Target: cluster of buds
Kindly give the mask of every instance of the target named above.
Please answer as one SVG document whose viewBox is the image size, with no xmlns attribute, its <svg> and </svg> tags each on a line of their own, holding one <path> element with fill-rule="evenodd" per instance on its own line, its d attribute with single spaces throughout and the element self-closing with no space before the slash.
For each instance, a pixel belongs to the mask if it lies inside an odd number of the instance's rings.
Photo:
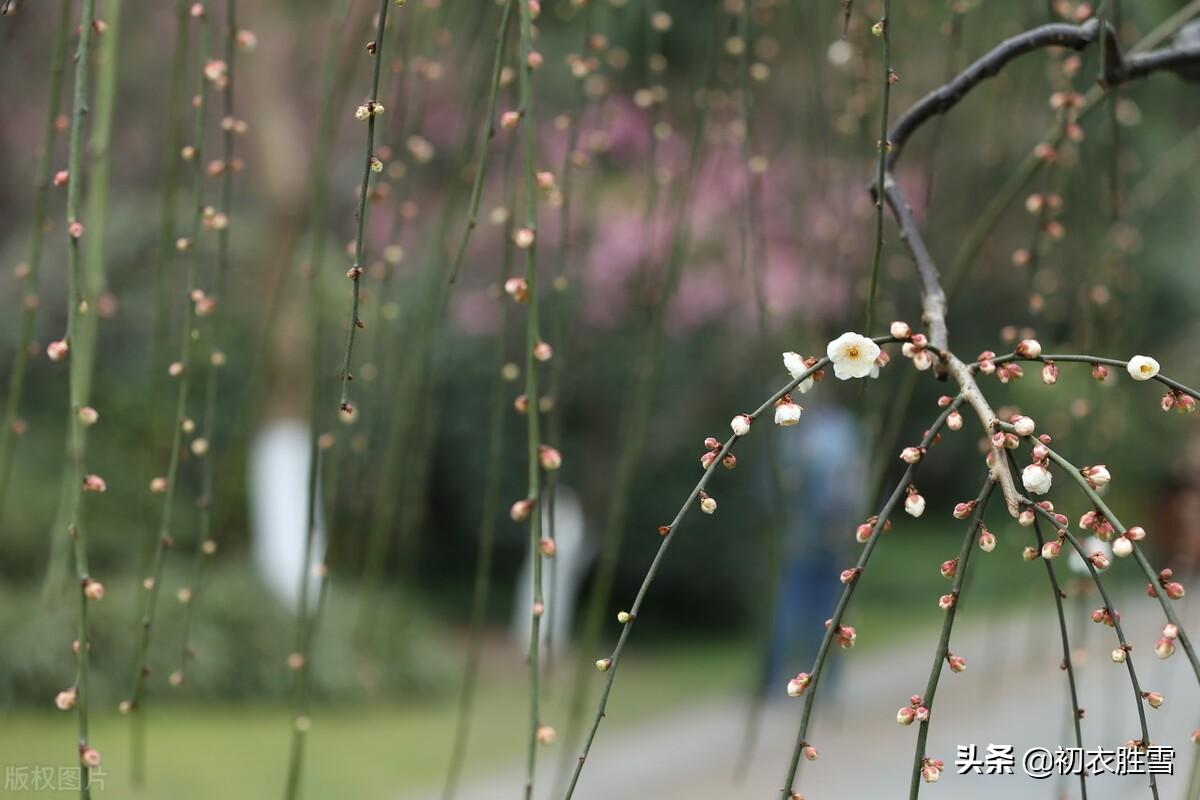
<svg viewBox="0 0 1200 800">
<path fill-rule="evenodd" d="M 922 761 L 921 775 L 924 781 L 928 783 L 932 783 L 938 781 L 944 768 L 944 761 L 940 759 L 936 759 L 925 757 Z"/>
<path fill-rule="evenodd" d="M 961 430 L 963 423 L 963 417 L 959 411 L 955 409 L 946 417 L 946 427 L 953 431 Z M 944 408 L 949 407 L 954 399 L 948 395 L 943 395 L 938 398 L 937 403 L 939 407 Z"/>
<path fill-rule="evenodd" d="M 1196 410 L 1196 401 L 1192 396 L 1177 390 L 1172 389 L 1163 396 L 1160 402 L 1160 406 L 1165 413 L 1173 409 L 1185 414 L 1190 414 Z"/>
<path fill-rule="evenodd" d="M 1040 439 L 1039 444 L 1035 445 L 1032 451 L 1032 462 L 1022 470 L 1022 483 L 1025 489 L 1031 493 L 1039 495 L 1045 494 L 1050 490 L 1052 483 L 1052 476 L 1048 468 L 1049 452 L 1045 444 L 1050 438 L 1045 434 Z"/>
<path fill-rule="evenodd" d="M 1106 625 L 1110 627 L 1115 627 L 1115 621 L 1119 621 L 1121 615 L 1116 611 L 1111 612 L 1106 608 L 1098 608 L 1092 612 L 1091 618 L 1094 623 Z"/>
<path fill-rule="evenodd" d="M 905 726 L 911 725 L 914 721 L 919 722 L 925 722 L 929 719 L 930 713 L 929 709 L 924 705 L 923 698 L 918 695 L 912 695 L 910 699 L 909 705 L 900 708 L 896 717 L 898 724 Z"/>
<path fill-rule="evenodd" d="M 873 533 L 879 520 L 878 515 L 874 515 L 856 527 L 856 540 L 860 543 L 864 543 L 868 541 Z M 882 527 L 882 533 L 890 532 L 891 528 L 891 522 L 889 518 L 884 523 Z"/>
<path fill-rule="evenodd" d="M 701 457 L 700 462 L 704 470 L 710 469 L 716 462 L 723 445 L 717 438 L 709 436 L 705 439 L 704 444 L 706 451 Z M 737 464 L 737 460 L 733 453 L 728 452 L 721 458 L 721 462 L 724 467 L 731 470 L 735 468 Z M 738 418 L 733 419 L 736 422 Z"/>
<path fill-rule="evenodd" d="M 1176 600 L 1181 599 L 1185 594 L 1185 589 L 1182 583 L 1172 580 L 1173 576 L 1173 570 L 1165 568 L 1159 572 L 1158 578 L 1158 582 L 1163 591 L 1169 599 Z M 1153 584 L 1147 584 L 1147 594 L 1151 597 L 1157 597 L 1157 590 Z M 1125 533 L 1128 535 L 1129 531 Z"/>
<path fill-rule="evenodd" d="M 997 365 L 995 351 L 985 350 L 978 355 L 976 368 L 981 374 L 990 375 L 994 374 L 1001 382 L 1006 384 L 1014 380 L 1020 379 L 1024 374 L 1022 367 L 1017 362 L 1007 362 Z M 1040 354 L 1040 345 L 1038 351 Z"/>
<path fill-rule="evenodd" d="M 1111 541 L 1115 533 L 1115 529 L 1106 517 L 1097 511 L 1094 510 L 1086 512 L 1080 516 L 1077 524 L 1080 529 L 1090 531 L 1099 539 L 1106 542 Z"/>
<path fill-rule="evenodd" d="M 776 424 L 785 427 L 796 425 L 799 421 L 803 410 L 798 404 L 794 403 L 790 394 L 785 394 L 775 403 L 775 414 L 774 419 Z"/>
<path fill-rule="evenodd" d="M 385 109 L 383 104 L 376 101 L 369 101 L 357 107 L 355 114 L 355 118 L 360 121 L 365 121 L 370 119 L 383 113 Z"/>
<path fill-rule="evenodd" d="M 911 335 L 910 339 L 902 344 L 901 351 L 903 356 L 912 360 L 915 368 L 922 371 L 927 370 L 933 366 L 934 360 L 933 355 L 928 349 L 928 338 L 923 334 L 917 333 Z"/>
<path fill-rule="evenodd" d="M 918 519 L 924 512 L 926 505 L 925 498 L 920 494 L 915 485 L 910 484 L 907 490 L 907 495 L 904 502 L 904 510 L 911 516 Z"/>
<path fill-rule="evenodd" d="M 856 629 L 851 626 L 843 625 L 839 624 L 835 631 L 835 643 L 843 649 L 850 649 L 855 645 L 857 636 Z M 832 619 L 825 620 L 825 628 L 828 629 L 834 624 Z"/>
<path fill-rule="evenodd" d="M 811 676 L 805 672 L 800 672 L 787 683 L 787 694 L 791 697 L 798 697 L 802 695 L 811 683 Z"/>
</svg>

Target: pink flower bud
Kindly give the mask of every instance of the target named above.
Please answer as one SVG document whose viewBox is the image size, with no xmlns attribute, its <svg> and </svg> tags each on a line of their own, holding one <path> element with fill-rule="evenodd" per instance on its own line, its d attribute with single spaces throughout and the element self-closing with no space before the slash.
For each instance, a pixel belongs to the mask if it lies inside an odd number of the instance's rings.
<svg viewBox="0 0 1200 800">
<path fill-rule="evenodd" d="M 90 600 L 95 601 L 99 601 L 103 599 L 105 592 L 103 584 L 98 581 L 86 579 L 83 588 L 85 596 Z"/>
<path fill-rule="evenodd" d="M 915 719 L 919 722 L 927 722 L 930 716 L 930 711 L 925 705 L 918 705 L 914 711 Z"/>
<path fill-rule="evenodd" d="M 521 249 L 529 249 L 534 245 L 536 238 L 536 232 L 530 227 L 524 226 L 515 230 L 513 234 L 513 240 L 517 247 Z"/>
<path fill-rule="evenodd" d="M 1156 709 L 1160 707 L 1164 704 L 1165 700 L 1164 696 L 1160 693 L 1156 692 L 1143 692 L 1142 696 L 1151 707 Z"/>
<path fill-rule="evenodd" d="M 919 518 L 923 513 L 926 506 L 926 502 L 922 495 L 919 494 L 915 488 L 910 486 L 908 492 L 904 505 L 906 513 L 915 518 Z"/>
<path fill-rule="evenodd" d="M 1094 364 L 1091 371 L 1092 378 L 1102 383 L 1108 376 L 1108 369 L 1105 365 L 1099 364 Z"/>
<path fill-rule="evenodd" d="M 732 453 L 727 453 L 722 459 L 722 464 L 727 470 L 731 470 L 735 468 L 737 464 L 737 457 Z"/>
<path fill-rule="evenodd" d="M 1175 405 L 1176 410 L 1182 413 L 1189 414 L 1195 411 L 1197 406 L 1196 399 L 1189 395 L 1181 394 L 1177 399 Z"/>
<path fill-rule="evenodd" d="M 961 429 L 963 424 L 963 416 L 956 410 L 950 413 L 947 418 L 946 423 L 947 428 L 953 431 L 957 431 Z"/>
<path fill-rule="evenodd" d="M 1052 362 L 1047 362 L 1042 366 L 1041 373 L 1041 378 L 1044 384 L 1048 385 L 1052 385 L 1057 382 L 1059 375 L 1059 368 Z"/>
<path fill-rule="evenodd" d="M 1111 563 L 1106 553 L 1102 551 L 1096 551 L 1089 556 L 1089 560 L 1096 570 L 1101 571 L 1107 570 Z"/>
<path fill-rule="evenodd" d="M 952 672 L 959 673 L 966 671 L 966 663 L 965 658 L 952 654 L 948 654 L 947 657 L 948 664 Z"/>
<path fill-rule="evenodd" d="M 717 507 L 717 503 L 714 498 L 713 498 L 703 491 L 700 494 L 700 507 L 702 512 L 710 515 L 716 512 Z"/>
<path fill-rule="evenodd" d="M 959 519 L 966 519 L 973 511 L 976 505 L 976 501 L 972 500 L 971 501 L 961 502 L 956 504 L 953 511 L 954 518 Z"/>
<path fill-rule="evenodd" d="M 512 110 L 501 113 L 500 122 L 501 127 L 507 130 L 512 130 L 517 128 L 521 118 L 521 112 Z"/>
<path fill-rule="evenodd" d="M 933 357 L 928 351 L 923 349 L 915 352 L 912 359 L 914 367 L 919 370 L 924 371 L 929 369 L 933 364 Z"/>
<path fill-rule="evenodd" d="M 890 326 L 889 331 L 892 337 L 899 339 L 909 339 L 912 335 L 912 330 L 908 323 L 901 321 L 893 321 Z"/>
<path fill-rule="evenodd" d="M 1044 559 L 1050 560 L 1058 558 L 1061 554 L 1062 546 L 1061 541 L 1054 539 L 1044 543 L 1041 549 L 1041 554 Z"/>
<path fill-rule="evenodd" d="M 1049 457 L 1049 449 L 1043 444 L 1040 443 L 1035 445 L 1031 452 L 1034 461 L 1043 462 Z"/>
<path fill-rule="evenodd" d="M 555 448 L 545 445 L 540 445 L 538 449 L 538 459 L 543 470 L 550 471 L 558 470 L 562 464 L 562 458 L 560 452 Z"/>
<path fill-rule="evenodd" d="M 1040 554 L 1038 548 L 1031 546 L 1026 546 L 1022 552 L 1022 558 L 1026 561 L 1032 561 L 1038 558 Z"/>
<path fill-rule="evenodd" d="M 716 461 L 717 455 L 716 451 L 707 451 L 701 456 L 700 461 L 703 469 L 706 470 L 710 469 Z"/>
<path fill-rule="evenodd" d="M 845 585 L 853 582 L 857 577 L 860 571 L 858 568 L 852 568 L 841 571 L 839 578 L 840 582 Z"/>
<path fill-rule="evenodd" d="M 530 69 L 537 69 L 544 63 L 544 59 L 540 52 L 536 51 L 531 51 L 526 57 L 527 64 Z"/>
<path fill-rule="evenodd" d="M 816 761 L 819 756 L 819 751 L 814 747 L 810 745 L 804 746 L 803 752 L 805 759 L 809 761 Z"/>
<path fill-rule="evenodd" d="M 1168 623 L 1163 626 L 1162 636 L 1165 638 L 1174 640 L 1179 636 L 1179 628 L 1174 624 Z"/>
<path fill-rule="evenodd" d="M 1028 436 L 1033 434 L 1036 426 L 1034 420 L 1026 416 L 1018 416 L 1012 420 L 1015 433 L 1019 436 Z"/>
<path fill-rule="evenodd" d="M 1173 581 L 1165 584 L 1163 588 L 1169 599 L 1176 600 L 1180 599 L 1185 596 L 1185 589 L 1182 583 Z"/>
<path fill-rule="evenodd" d="M 539 540 L 538 545 L 539 550 L 544 557 L 553 558 L 556 554 L 557 547 L 554 539 L 544 537 Z"/>
<path fill-rule="evenodd" d="M 733 432 L 736 436 L 744 436 L 749 431 L 752 421 L 748 414 L 739 414 L 732 419 L 730 425 Z"/>
<path fill-rule="evenodd" d="M 548 191 L 555 188 L 556 182 L 554 173 L 549 171 L 538 171 L 536 175 L 536 183 L 539 189 L 544 191 Z"/>
<path fill-rule="evenodd" d="M 718 450 L 722 448 L 722 444 L 720 440 L 710 436 L 704 440 L 704 446 L 710 450 Z"/>
<path fill-rule="evenodd" d="M 47 356 L 51 362 L 61 362 L 68 356 L 70 349 L 67 340 L 56 340 L 49 343 L 46 350 Z"/>
<path fill-rule="evenodd" d="M 1024 339 L 1018 343 L 1015 349 L 1016 354 L 1024 358 L 1034 359 L 1039 358 L 1042 352 L 1042 348 L 1039 342 L 1035 339 Z"/>
<path fill-rule="evenodd" d="M 62 711 L 68 711 L 75 707 L 77 696 L 76 689 L 72 687 L 57 693 L 54 703 L 57 708 Z"/>
<path fill-rule="evenodd" d="M 953 578 L 956 574 L 959 562 L 957 558 L 953 558 L 943 562 L 940 568 L 940 573 L 943 577 L 948 579 Z"/>
<path fill-rule="evenodd" d="M 906 706 L 899 709 L 896 716 L 897 723 L 903 726 L 908 726 L 912 724 L 915 718 L 915 710 L 910 706 Z"/>
<path fill-rule="evenodd" d="M 551 345 L 544 341 L 538 340 L 533 349 L 533 355 L 536 360 L 540 362 L 548 362 L 553 356 L 553 349 Z"/>
<path fill-rule="evenodd" d="M 914 446 L 904 447 L 900 454 L 900 459 L 906 463 L 911 464 L 916 464 L 922 459 L 924 452 L 923 448 Z"/>
<path fill-rule="evenodd" d="M 1146 538 L 1146 531 L 1140 526 L 1131 526 L 1125 531 L 1124 536 L 1135 542 L 1140 542 Z"/>
<path fill-rule="evenodd" d="M 1107 485 L 1111 479 L 1111 475 L 1104 464 L 1086 467 L 1080 471 L 1090 485 L 1094 488 L 1101 488 Z"/>
<path fill-rule="evenodd" d="M 94 474 L 88 474 L 83 478 L 82 485 L 83 491 L 88 492 L 102 493 L 107 491 L 107 484 L 101 476 Z"/>
<path fill-rule="evenodd" d="M 533 509 L 534 502 L 526 498 L 517 501 L 513 503 L 510 509 L 510 518 L 515 522 L 521 522 L 528 519 Z"/>
<path fill-rule="evenodd" d="M 1125 536 L 1120 536 L 1115 539 L 1112 544 L 1112 550 L 1114 555 L 1121 558 L 1125 558 L 1132 554 L 1133 550 L 1133 543 Z"/>
<path fill-rule="evenodd" d="M 955 605 L 956 599 L 954 594 L 944 594 L 939 598 L 938 605 L 943 610 L 949 610 Z"/>
<path fill-rule="evenodd" d="M 787 687 L 787 694 L 791 697 L 798 697 L 805 691 L 811 682 L 811 678 L 808 673 L 801 672 L 788 682 Z"/>
<path fill-rule="evenodd" d="M 505 291 L 511 298 L 517 302 L 522 303 L 528 301 L 529 290 L 527 281 L 522 277 L 510 277 L 505 282 L 504 287 Z"/>
<path fill-rule="evenodd" d="M 1172 639 L 1164 637 L 1157 641 L 1154 649 L 1155 653 L 1159 659 L 1166 659 L 1175 653 L 1175 645 Z"/>
<path fill-rule="evenodd" d="M 978 544 L 981 550 L 985 552 L 991 552 L 995 549 L 997 541 L 995 535 L 989 531 L 985 530 L 979 535 Z"/>
<path fill-rule="evenodd" d="M 83 746 L 80 751 L 80 759 L 82 764 L 89 768 L 96 768 L 100 766 L 101 762 L 101 755 L 96 749 L 89 746 Z"/>
<path fill-rule="evenodd" d="M 864 543 L 870 539 L 874 529 L 874 525 L 867 523 L 861 523 L 856 530 L 856 540 L 860 543 Z"/>
</svg>

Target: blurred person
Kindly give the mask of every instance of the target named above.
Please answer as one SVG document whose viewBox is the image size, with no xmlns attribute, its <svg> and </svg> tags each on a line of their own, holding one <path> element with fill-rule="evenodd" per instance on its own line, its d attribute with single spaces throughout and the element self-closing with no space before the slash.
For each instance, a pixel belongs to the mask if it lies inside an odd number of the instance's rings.
<svg viewBox="0 0 1200 800">
<path fill-rule="evenodd" d="M 773 611 L 769 650 L 763 677 L 768 691 L 780 685 L 798 670 L 810 668 L 825 632 L 824 622 L 832 616 L 841 587 L 839 576 L 862 507 L 862 490 L 869 480 L 862 428 L 856 416 L 846 408 L 817 401 L 807 406 L 798 424 L 778 438 L 778 455 L 783 493 L 780 524 L 781 556 L 778 593 Z M 826 663 L 826 681 L 834 677 L 836 660 Z"/>
</svg>

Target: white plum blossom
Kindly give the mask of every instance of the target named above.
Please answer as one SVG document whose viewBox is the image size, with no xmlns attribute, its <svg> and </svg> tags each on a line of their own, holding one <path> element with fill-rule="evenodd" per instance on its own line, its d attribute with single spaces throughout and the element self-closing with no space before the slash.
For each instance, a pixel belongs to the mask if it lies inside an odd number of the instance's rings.
<svg viewBox="0 0 1200 800">
<path fill-rule="evenodd" d="M 1151 379 L 1158 375 L 1160 369 L 1160 365 L 1158 361 L 1151 357 L 1142 355 L 1136 355 L 1127 363 L 1127 370 L 1132 379 L 1139 381 L 1143 381 Z"/>
<path fill-rule="evenodd" d="M 795 352 L 789 351 L 782 354 L 783 360 L 785 367 L 794 379 L 797 379 L 809 369 L 805 362 L 804 357 Z M 814 384 L 814 379 L 810 376 L 796 386 L 801 393 L 805 393 L 811 389 Z"/>
<path fill-rule="evenodd" d="M 840 380 L 846 380 L 852 378 L 863 378 L 870 375 L 874 363 L 880 352 L 879 346 L 869 338 L 853 332 L 846 332 L 828 344 L 827 355 L 834 367 L 835 376 Z"/>
<path fill-rule="evenodd" d="M 775 423 L 785 427 L 794 425 L 798 423 L 800 419 L 802 411 L 802 407 L 792 402 L 788 401 L 779 404 L 775 410 Z"/>
<path fill-rule="evenodd" d="M 733 432 L 736 436 L 743 436 L 749 432 L 751 421 L 750 417 L 745 414 L 740 414 L 732 419 L 730 424 Z"/>
<path fill-rule="evenodd" d="M 1048 492 L 1051 487 L 1052 477 L 1048 469 L 1040 464 L 1035 463 L 1026 466 L 1022 472 L 1022 482 L 1026 490 L 1034 494 L 1042 495 Z"/>
</svg>

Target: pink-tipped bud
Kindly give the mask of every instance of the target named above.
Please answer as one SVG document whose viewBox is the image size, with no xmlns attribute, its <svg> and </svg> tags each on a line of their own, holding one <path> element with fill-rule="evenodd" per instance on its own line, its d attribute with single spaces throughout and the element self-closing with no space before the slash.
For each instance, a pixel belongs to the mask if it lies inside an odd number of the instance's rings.
<svg viewBox="0 0 1200 800">
<path fill-rule="evenodd" d="M 702 491 L 700 494 L 700 507 L 702 512 L 706 514 L 714 514 L 717 509 L 717 501 L 706 493 Z"/>
<path fill-rule="evenodd" d="M 529 289 L 527 281 L 522 277 L 510 277 L 505 281 L 504 288 L 506 293 L 515 301 L 520 303 L 527 302 L 529 295 Z"/>
<path fill-rule="evenodd" d="M 710 469 L 716 461 L 717 455 L 717 451 L 706 451 L 700 458 L 700 462 L 704 470 Z"/>
<path fill-rule="evenodd" d="M 102 600 L 105 594 L 105 589 L 102 583 L 98 581 L 87 579 L 84 584 L 83 589 L 85 595 L 89 600 L 96 601 Z"/>
<path fill-rule="evenodd" d="M 1186 592 L 1185 588 L 1182 583 L 1173 581 L 1164 584 L 1163 589 L 1169 599 L 1176 600 L 1183 598 Z"/>
<path fill-rule="evenodd" d="M 1108 376 L 1108 369 L 1105 365 L 1099 364 L 1094 364 L 1091 371 L 1092 378 L 1102 383 Z"/>
<path fill-rule="evenodd" d="M 810 761 L 816 761 L 819 756 L 819 751 L 814 747 L 810 745 L 806 745 L 803 750 L 803 754 L 806 760 Z"/>
<path fill-rule="evenodd" d="M 1041 378 L 1044 384 L 1048 385 L 1052 385 L 1057 382 L 1059 375 L 1059 368 L 1052 362 L 1047 362 L 1042 366 L 1041 373 Z"/>
<path fill-rule="evenodd" d="M 1101 488 L 1107 485 L 1111 479 L 1111 475 L 1104 464 L 1086 467 L 1081 470 L 1082 475 L 1093 488 Z"/>
<path fill-rule="evenodd" d="M 559 451 L 555 448 L 545 445 L 540 445 L 538 449 L 538 455 L 539 463 L 543 470 L 552 471 L 560 469 L 562 464 L 562 457 Z"/>
<path fill-rule="evenodd" d="M 924 448 L 915 446 L 908 446 L 903 449 L 900 454 L 900 460 L 909 464 L 916 464 L 921 460 L 924 454 Z"/>
<path fill-rule="evenodd" d="M 907 322 L 899 321 L 893 321 L 890 326 L 889 330 L 892 337 L 902 340 L 912 338 L 912 329 Z"/>
<path fill-rule="evenodd" d="M 730 425 L 733 432 L 736 436 L 743 436 L 749 432 L 752 421 L 748 414 L 740 414 L 732 418 Z"/>
<path fill-rule="evenodd" d="M 1018 514 L 1018 524 L 1024 527 L 1033 527 L 1036 517 L 1036 512 L 1029 508 L 1025 508 Z"/>
<path fill-rule="evenodd" d="M 1176 410 L 1182 413 L 1187 414 L 1193 413 L 1196 409 L 1197 405 L 1195 398 L 1189 395 L 1181 394 L 1176 401 L 1175 406 Z"/>
<path fill-rule="evenodd" d="M 956 558 L 942 562 L 940 569 L 940 573 L 943 577 L 948 579 L 952 578 L 956 575 L 959 562 L 960 561 Z"/>
<path fill-rule="evenodd" d="M 77 693 L 74 687 L 58 692 L 55 698 L 55 706 L 62 711 L 68 711 L 74 708 L 77 700 Z"/>
<path fill-rule="evenodd" d="M 1178 638 L 1179 630 L 1175 624 L 1171 623 L 1166 623 L 1163 628 L 1162 635 L 1165 638 L 1174 640 L 1174 639 Z"/>
<path fill-rule="evenodd" d="M 995 535 L 989 531 L 985 530 L 980 535 L 978 541 L 978 546 L 985 552 L 991 552 L 995 549 L 997 542 Z"/>
<path fill-rule="evenodd" d="M 545 341 L 539 340 L 535 345 L 533 349 L 533 355 L 536 360 L 543 363 L 549 361 L 553 356 L 553 347 Z"/>
<path fill-rule="evenodd" d="M 1089 556 L 1089 560 L 1095 569 L 1099 571 L 1103 571 L 1109 568 L 1111 562 L 1107 554 L 1102 551 L 1095 551 Z"/>
<path fill-rule="evenodd" d="M 948 610 L 954 607 L 956 602 L 956 598 L 954 594 L 943 594 L 938 601 L 938 606 L 943 610 Z"/>
<path fill-rule="evenodd" d="M 964 672 L 967 667 L 965 658 L 957 655 L 947 654 L 947 661 L 952 672 L 959 673 Z"/>
<path fill-rule="evenodd" d="M 1040 554 L 1038 548 L 1031 546 L 1026 546 L 1022 552 L 1022 558 L 1026 561 L 1032 561 L 1037 559 Z"/>
<path fill-rule="evenodd" d="M 99 414 L 96 409 L 90 406 L 85 406 L 79 409 L 78 417 L 82 425 L 89 427 L 97 423 L 99 419 Z"/>
<path fill-rule="evenodd" d="M 972 500 L 971 501 L 961 502 L 956 504 L 953 511 L 954 518 L 959 519 L 966 519 L 973 511 L 976 505 L 976 501 Z"/>
<path fill-rule="evenodd" d="M 1018 343 L 1015 349 L 1016 354 L 1024 358 L 1034 359 L 1039 358 L 1042 352 L 1042 348 L 1039 342 L 1035 339 L 1024 339 Z"/>
<path fill-rule="evenodd" d="M 61 362 L 69 355 L 70 349 L 69 345 L 66 340 L 56 340 L 49 343 L 46 349 L 47 356 L 51 362 Z"/>
<path fill-rule="evenodd" d="M 950 413 L 947 418 L 946 423 L 947 428 L 953 431 L 957 431 L 961 429 L 963 425 L 963 416 L 956 410 Z"/>
<path fill-rule="evenodd" d="M 536 233 L 531 227 L 523 226 L 514 231 L 513 236 L 513 240 L 517 247 L 521 249 L 528 249 L 532 247 L 536 240 Z"/>
<path fill-rule="evenodd" d="M 521 112 L 510 110 L 502 113 L 500 117 L 500 123 L 501 127 L 507 130 L 512 130 L 518 127 L 521 117 Z"/>
<path fill-rule="evenodd" d="M 527 64 L 530 69 L 538 69 L 544 62 L 544 58 L 540 52 L 536 51 L 532 51 L 527 54 L 526 60 Z"/>
<path fill-rule="evenodd" d="M 915 710 L 910 706 L 904 706 L 898 710 L 896 717 L 897 723 L 903 726 L 908 726 L 912 724 L 915 719 Z"/>
<path fill-rule="evenodd" d="M 915 709 L 915 719 L 919 722 L 926 722 L 930 717 L 931 712 L 925 705 L 917 705 Z"/>
<path fill-rule="evenodd" d="M 1154 649 L 1156 656 L 1160 659 L 1166 659 L 1175 653 L 1175 647 L 1174 640 L 1169 638 L 1163 637 L 1157 641 Z"/>
<path fill-rule="evenodd" d="M 704 439 L 704 445 L 706 449 L 713 450 L 717 450 L 721 449 L 722 445 L 721 441 L 711 436 Z"/>
<path fill-rule="evenodd" d="M 867 523 L 863 523 L 856 527 L 856 541 L 861 544 L 867 542 L 870 538 L 874 529 L 874 525 Z"/>
<path fill-rule="evenodd" d="M 1160 693 L 1156 692 L 1143 692 L 1142 696 L 1151 707 L 1156 709 L 1160 707 L 1164 704 L 1165 700 L 1164 696 Z"/>
<path fill-rule="evenodd" d="M 1019 436 L 1029 436 L 1034 433 L 1036 426 L 1034 420 L 1026 416 L 1017 416 L 1012 421 L 1015 433 Z"/>
<path fill-rule="evenodd" d="M 797 697 L 803 694 L 811 682 L 811 676 L 807 673 L 801 672 L 789 681 L 787 685 L 787 694 L 791 697 Z"/>
<path fill-rule="evenodd" d="M 860 572 L 859 568 L 852 568 L 841 571 L 839 578 L 840 582 L 845 585 L 851 583 L 856 579 Z"/>
<path fill-rule="evenodd" d="M 1125 663 L 1127 659 L 1127 652 L 1123 647 L 1119 647 L 1112 650 L 1110 658 L 1113 662 L 1119 664 Z"/>
<path fill-rule="evenodd" d="M 1112 550 L 1114 555 L 1121 558 L 1125 558 L 1132 554 L 1133 550 L 1133 543 L 1125 536 L 1119 536 L 1112 542 Z"/>
<path fill-rule="evenodd" d="M 916 491 L 915 487 L 909 487 L 908 493 L 904 505 L 905 511 L 911 516 L 918 519 L 924 512 L 926 505 L 925 499 Z"/>
<path fill-rule="evenodd" d="M 1130 527 L 1125 531 L 1124 536 L 1135 542 L 1140 542 L 1146 538 L 1146 533 L 1143 527 L 1134 525 Z"/>
<path fill-rule="evenodd" d="M 101 754 L 95 748 L 88 746 L 83 746 L 80 751 L 80 759 L 82 764 L 87 767 L 93 769 L 99 767 L 101 763 Z"/>
<path fill-rule="evenodd" d="M 94 474 L 88 474 L 83 478 L 82 485 L 83 491 L 88 492 L 102 493 L 107 491 L 107 485 L 105 481 L 101 476 Z"/>
<path fill-rule="evenodd" d="M 556 731 L 552 726 L 546 725 L 539 725 L 536 731 L 536 738 L 539 744 L 546 745 L 552 745 L 557 739 L 557 735 Z"/>
<path fill-rule="evenodd" d="M 513 503 L 510 509 L 510 518 L 515 522 L 521 522 L 528 519 L 533 509 L 534 505 L 533 501 L 526 498 L 517 501 Z"/>
<path fill-rule="evenodd" d="M 1048 560 L 1056 559 L 1061 555 L 1062 545 L 1059 540 L 1055 539 L 1044 543 L 1041 549 L 1041 557 Z"/>
<path fill-rule="evenodd" d="M 538 171 L 536 175 L 536 183 L 539 189 L 544 191 L 548 191 L 555 188 L 556 182 L 554 173 L 549 171 Z"/>
<path fill-rule="evenodd" d="M 557 547 L 554 539 L 544 537 L 539 540 L 538 545 L 539 550 L 544 557 L 553 558 L 556 554 Z"/>
</svg>

